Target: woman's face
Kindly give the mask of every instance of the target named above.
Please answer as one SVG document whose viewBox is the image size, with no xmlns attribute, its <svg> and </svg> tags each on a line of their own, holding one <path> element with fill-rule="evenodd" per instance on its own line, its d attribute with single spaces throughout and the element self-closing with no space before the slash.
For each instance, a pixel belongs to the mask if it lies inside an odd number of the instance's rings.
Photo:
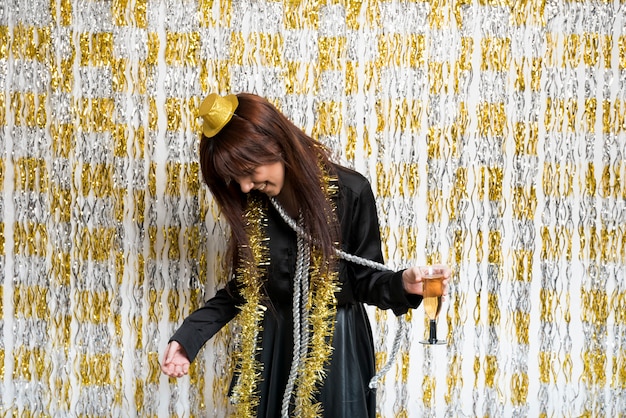
<svg viewBox="0 0 626 418">
<path fill-rule="evenodd" d="M 275 162 L 275 163 L 257 166 L 252 171 L 234 179 L 239 185 L 243 193 L 248 193 L 252 190 L 257 190 L 269 196 L 275 196 L 279 195 L 284 185 L 284 166 L 282 162 Z"/>
</svg>

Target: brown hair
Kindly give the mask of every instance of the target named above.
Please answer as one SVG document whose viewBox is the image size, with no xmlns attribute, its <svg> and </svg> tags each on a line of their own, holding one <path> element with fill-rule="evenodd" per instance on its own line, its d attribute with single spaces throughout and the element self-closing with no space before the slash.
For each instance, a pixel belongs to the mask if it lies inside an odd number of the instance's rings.
<svg viewBox="0 0 626 418">
<path fill-rule="evenodd" d="M 339 240 L 338 222 L 325 191 L 326 176 L 333 171 L 328 151 L 323 145 L 314 140 L 291 122 L 267 100 L 257 95 L 242 93 L 237 95 L 239 103 L 231 120 L 212 138 L 202 137 L 200 145 L 200 164 L 204 179 L 231 228 L 231 235 L 229 247 L 230 255 L 229 259 L 236 263 L 237 249 L 244 249 L 249 240 L 244 230 L 243 212 L 247 201 L 246 196 L 232 179 L 251 172 L 257 166 L 281 162 L 285 165 L 285 187 L 289 187 L 298 199 L 299 208 L 303 216 L 306 230 L 319 245 L 326 259 L 330 261 L 333 255 L 333 248 Z"/>
</svg>

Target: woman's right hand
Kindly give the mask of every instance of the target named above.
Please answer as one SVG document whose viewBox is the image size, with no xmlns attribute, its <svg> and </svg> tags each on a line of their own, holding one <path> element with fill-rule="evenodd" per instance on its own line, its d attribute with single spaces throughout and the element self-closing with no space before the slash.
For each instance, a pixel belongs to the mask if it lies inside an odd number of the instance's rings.
<svg viewBox="0 0 626 418">
<path fill-rule="evenodd" d="M 180 378 L 188 373 L 190 362 L 184 348 L 176 341 L 171 341 L 168 345 L 165 352 L 161 366 L 161 369 L 163 373 L 170 377 Z"/>
</svg>

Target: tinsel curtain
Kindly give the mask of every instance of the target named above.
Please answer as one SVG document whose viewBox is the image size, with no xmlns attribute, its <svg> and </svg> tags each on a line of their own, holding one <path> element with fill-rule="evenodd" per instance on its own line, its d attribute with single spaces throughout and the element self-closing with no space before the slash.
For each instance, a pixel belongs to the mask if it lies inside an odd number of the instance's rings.
<svg viewBox="0 0 626 418">
<path fill-rule="evenodd" d="M 431 347 L 418 344 L 426 332 L 423 309 L 407 315 L 408 332 L 401 340 L 399 355 L 378 391 L 380 417 L 464 416 L 626 416 L 626 3 L 622 1 L 389 1 L 3 0 L 0 7 L 0 282 L 0 409 L 2 416 L 106 417 L 227 416 L 227 395 L 232 367 L 227 349 L 238 332 L 228 327 L 206 346 L 186 379 L 169 380 L 160 373 L 159 361 L 172 330 L 223 282 L 221 263 L 227 229 L 199 176 L 197 103 L 209 93 L 252 92 L 268 98 L 299 126 L 332 149 L 336 159 L 370 178 L 377 199 L 387 264 L 394 269 L 415 264 L 448 263 L 455 271 L 438 328 L 449 344 Z M 379 368 L 387 361 L 398 321 L 393 315 L 371 308 Z"/>
</svg>

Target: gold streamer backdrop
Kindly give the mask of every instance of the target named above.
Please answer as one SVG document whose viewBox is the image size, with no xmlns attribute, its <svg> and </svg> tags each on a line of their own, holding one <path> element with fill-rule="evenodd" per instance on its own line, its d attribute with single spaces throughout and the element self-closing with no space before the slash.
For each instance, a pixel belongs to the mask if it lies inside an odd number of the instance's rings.
<svg viewBox="0 0 626 418">
<path fill-rule="evenodd" d="M 0 409 L 3 417 L 137 417 L 227 416 L 231 366 L 227 346 L 237 330 L 225 329 L 202 352 L 187 379 L 169 380 L 160 373 L 159 360 L 170 335 L 186 315 L 211 295 L 222 280 L 219 267 L 227 231 L 200 179 L 197 161 L 198 129 L 196 106 L 210 92 L 253 92 L 269 98 L 299 126 L 332 148 L 337 160 L 362 172 L 371 180 L 378 200 L 385 254 L 390 268 L 444 261 L 453 267 L 454 275 L 438 327 L 449 345 L 429 347 L 417 343 L 426 333 L 421 308 L 409 314 L 399 357 L 378 391 L 379 417 L 473 416 L 626 416 L 626 2 L 622 1 L 387 1 L 5 0 L 0 5 L 0 263 L 3 279 L 0 285 Z M 372 308 L 379 368 L 386 361 L 397 324 L 395 317 Z"/>
</svg>

